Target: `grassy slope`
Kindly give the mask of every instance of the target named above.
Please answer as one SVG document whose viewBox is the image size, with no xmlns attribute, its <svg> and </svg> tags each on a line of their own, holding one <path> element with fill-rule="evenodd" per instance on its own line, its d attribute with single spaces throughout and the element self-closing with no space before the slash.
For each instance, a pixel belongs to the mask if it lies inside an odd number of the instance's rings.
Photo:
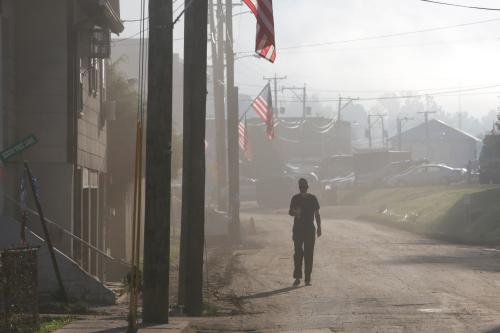
<svg viewBox="0 0 500 333">
<path fill-rule="evenodd" d="M 73 317 L 58 317 L 54 318 L 48 317 L 46 318 L 42 318 L 41 324 L 40 326 L 39 333 L 47 333 L 52 332 L 61 328 L 67 325 L 73 321 Z"/>
<path fill-rule="evenodd" d="M 380 189 L 356 193 L 352 192 L 343 194 L 344 203 L 354 203 L 375 208 L 379 213 L 362 216 L 365 218 L 392 223 L 410 230 L 429 234 L 467 243 L 496 245 L 500 243 L 500 186 L 467 186 L 402 188 Z M 470 220 L 467 219 L 467 210 L 463 200 L 465 195 L 470 195 L 471 199 L 470 214 Z"/>
</svg>

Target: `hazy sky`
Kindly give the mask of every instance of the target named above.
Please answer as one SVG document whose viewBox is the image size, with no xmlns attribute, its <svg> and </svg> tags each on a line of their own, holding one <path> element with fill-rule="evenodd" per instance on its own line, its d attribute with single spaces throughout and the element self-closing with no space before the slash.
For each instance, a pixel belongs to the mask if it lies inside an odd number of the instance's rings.
<svg viewBox="0 0 500 333">
<path fill-rule="evenodd" d="M 498 106 L 500 93 L 500 12 L 457 8 L 426 3 L 418 0 L 274 0 L 275 23 L 277 47 L 277 60 L 275 64 L 250 57 L 238 59 L 236 65 L 236 82 L 243 93 L 256 94 L 264 83 L 261 77 L 276 74 L 289 76 L 283 84 L 301 86 L 306 83 L 311 94 L 333 106 L 336 102 L 327 100 L 338 98 L 339 91 L 345 96 L 365 98 L 376 97 L 393 92 L 409 91 L 429 93 L 462 89 L 462 110 L 479 117 Z M 255 37 L 255 18 L 248 13 L 234 17 L 234 33 L 237 56 L 246 55 L 253 50 Z M 137 19 L 139 15 L 139 0 L 122 0 L 122 19 Z M 348 40 L 402 33 L 478 22 L 487 20 L 495 21 L 446 29 L 382 38 L 344 42 Z M 435 96 L 436 100 L 449 112 L 456 112 L 459 108 L 459 98 L 456 92 L 448 96 Z M 500 7 L 500 0 L 453 0 L 454 3 L 479 6 Z M 139 31 L 138 23 L 126 23 L 126 31 L 119 37 L 127 37 Z M 182 37 L 182 20 L 174 32 L 175 37 Z M 182 53 L 182 39 L 174 43 L 176 52 Z M 498 85 L 498 87 L 478 90 L 469 90 L 473 88 Z M 183 0 L 176 0 L 173 8 L 182 7 Z M 244 6 L 233 9 L 235 13 L 246 10 Z M 364 101 L 367 107 L 374 105 L 374 101 Z M 305 46 L 303 45 L 329 43 L 322 46 Z M 287 94 L 284 99 L 294 99 L 293 95 Z"/>
</svg>

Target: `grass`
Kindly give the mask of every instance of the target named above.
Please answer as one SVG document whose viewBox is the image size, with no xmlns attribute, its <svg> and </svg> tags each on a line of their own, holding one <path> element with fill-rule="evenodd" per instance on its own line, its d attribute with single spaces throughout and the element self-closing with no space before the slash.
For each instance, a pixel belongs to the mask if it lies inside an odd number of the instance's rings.
<svg viewBox="0 0 500 333">
<path fill-rule="evenodd" d="M 352 192 L 343 193 L 343 201 L 348 203 L 374 207 L 377 213 L 364 214 L 361 218 L 382 222 L 388 222 L 410 230 L 466 243 L 490 245 L 500 245 L 500 187 L 496 186 L 464 185 L 462 186 L 441 186 L 406 188 L 396 188 L 380 189 L 354 193 Z M 467 207 L 464 197 L 470 197 L 470 205 Z M 466 213 L 469 208 L 469 215 Z"/>
<path fill-rule="evenodd" d="M 41 321 L 40 328 L 38 332 L 41 333 L 47 333 L 52 332 L 61 328 L 67 325 L 73 321 L 73 318 L 68 316 L 63 316 L 65 317 L 45 317 L 41 319 Z"/>
<path fill-rule="evenodd" d="M 68 304 L 60 302 L 51 302 L 49 303 L 44 303 L 40 304 L 40 312 L 47 314 L 89 314 L 93 313 L 87 304 L 79 302 L 75 303 L 68 303 Z"/>
</svg>

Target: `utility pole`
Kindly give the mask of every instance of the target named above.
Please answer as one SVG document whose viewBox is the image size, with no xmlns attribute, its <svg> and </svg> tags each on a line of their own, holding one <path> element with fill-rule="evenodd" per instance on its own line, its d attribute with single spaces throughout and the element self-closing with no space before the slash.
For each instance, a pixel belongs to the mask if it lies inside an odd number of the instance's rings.
<svg viewBox="0 0 500 333">
<path fill-rule="evenodd" d="M 462 107 L 462 92 L 460 88 L 459 95 L 459 103 L 458 118 L 459 116 L 458 122 L 459 122 L 458 126 L 461 131 L 462 129 L 462 122 L 463 118 Z"/>
<path fill-rule="evenodd" d="M 287 79 L 287 76 L 284 76 L 278 77 L 276 73 L 275 73 L 274 77 L 265 77 L 262 79 L 269 81 L 269 82 L 273 81 L 274 85 L 274 111 L 273 113 L 277 119 L 279 117 L 279 113 L 278 94 L 278 81 Z"/>
<path fill-rule="evenodd" d="M 341 111 L 351 104 L 354 100 L 358 100 L 360 98 L 352 98 L 348 97 L 344 99 L 346 99 L 349 101 L 343 105 L 342 106 L 343 97 L 339 94 L 338 106 L 337 115 L 337 121 L 341 122 Z"/>
<path fill-rule="evenodd" d="M 371 132 L 372 127 L 372 123 L 371 118 L 377 118 L 380 120 L 381 120 L 382 140 L 382 146 L 384 149 L 385 145 L 385 136 L 386 138 L 385 132 L 384 119 L 385 115 L 377 114 L 371 114 L 373 115 L 368 115 L 368 126 L 369 146 L 370 150 L 372 147 L 372 130 Z"/>
<path fill-rule="evenodd" d="M 207 52 L 207 45 L 206 41 L 208 17 L 208 0 L 198 0 L 193 2 L 185 13 L 184 38 L 184 80 L 183 157 L 182 220 L 180 266 L 180 277 L 182 289 L 179 293 L 187 314 L 191 316 L 201 316 L 203 308 L 203 296 L 202 292 L 203 278 L 204 232 L 205 198 L 205 153 L 204 149 L 206 110 Z"/>
<path fill-rule="evenodd" d="M 371 115 L 368 115 L 368 131 L 367 135 L 368 133 L 369 145 L 369 149 L 372 149 L 372 140 L 371 123 Z"/>
<path fill-rule="evenodd" d="M 224 89 L 224 59 L 223 32 L 224 26 L 222 0 L 217 0 L 217 25 L 216 27 L 214 16 L 214 0 L 210 0 L 209 4 L 210 14 L 211 45 L 213 76 L 214 102 L 215 114 L 215 135 L 216 143 L 215 147 L 216 153 L 217 179 L 217 184 L 216 188 L 217 194 L 217 205 L 219 210 L 223 211 L 227 210 L 227 182 L 226 139 L 225 116 Z"/>
<path fill-rule="evenodd" d="M 307 116 L 306 97 L 307 99 L 306 90 L 306 84 L 304 84 L 303 91 L 302 105 L 303 107 L 303 119 L 305 120 Z"/>
<path fill-rule="evenodd" d="M 386 137 L 385 133 L 384 118 L 382 117 L 380 118 L 381 122 L 381 132 L 382 144 L 382 148 L 385 148 L 386 144 Z"/>
<path fill-rule="evenodd" d="M 402 151 L 402 130 L 404 122 L 409 121 L 414 119 L 412 118 L 407 117 L 401 118 L 398 117 L 396 120 L 397 122 L 397 128 L 398 146 L 398 151 Z"/>
<path fill-rule="evenodd" d="M 342 98 L 340 94 L 339 95 L 338 105 L 337 116 L 337 121 L 340 122 L 341 120 L 341 116 L 342 102 Z"/>
<path fill-rule="evenodd" d="M 302 103 L 302 109 L 303 117 L 304 121 L 306 119 L 307 111 L 306 103 L 307 101 L 306 88 L 306 84 L 304 84 L 304 87 L 282 87 L 282 91 L 288 90 L 294 93 L 294 94 Z M 302 91 L 302 97 L 299 96 L 296 92 L 297 91 Z"/>
<path fill-rule="evenodd" d="M 149 0 L 149 44 L 147 118 L 145 216 L 143 280 L 143 310 L 142 314 L 144 323 L 159 324 L 168 323 L 169 298 L 170 228 L 171 165 L 172 129 L 172 74 L 173 52 L 172 39 L 173 35 L 172 16 L 172 0 Z"/>
<path fill-rule="evenodd" d="M 425 124 L 425 136 L 426 154 L 426 158 L 429 159 L 430 153 L 430 140 L 429 133 L 428 118 L 429 114 L 434 114 L 437 112 L 435 111 L 430 111 L 430 100 L 429 96 L 426 96 L 426 110 L 428 111 L 418 112 L 420 114 L 424 114 Z"/>
<path fill-rule="evenodd" d="M 226 0 L 226 59 L 227 63 L 226 67 L 227 73 L 226 79 L 227 99 L 227 125 L 228 147 L 228 181 L 229 193 L 228 197 L 229 205 L 229 215 L 230 221 L 229 232 L 234 242 L 240 242 L 240 225 L 239 210 L 240 206 L 239 193 L 239 152 L 238 141 L 239 137 L 238 126 L 239 119 L 238 100 L 238 90 L 234 85 L 234 61 L 232 11 L 232 0 Z"/>
</svg>

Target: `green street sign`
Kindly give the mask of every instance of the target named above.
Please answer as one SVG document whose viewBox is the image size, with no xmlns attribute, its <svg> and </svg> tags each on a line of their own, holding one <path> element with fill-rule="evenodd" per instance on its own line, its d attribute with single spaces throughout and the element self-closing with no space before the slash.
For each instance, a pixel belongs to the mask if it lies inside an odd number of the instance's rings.
<svg viewBox="0 0 500 333">
<path fill-rule="evenodd" d="M 31 135 L 27 137 L 8 148 L 0 152 L 0 159 L 4 162 L 5 162 L 11 158 L 19 154 L 30 147 L 34 145 L 38 142 L 37 138 L 33 135 Z"/>
</svg>

